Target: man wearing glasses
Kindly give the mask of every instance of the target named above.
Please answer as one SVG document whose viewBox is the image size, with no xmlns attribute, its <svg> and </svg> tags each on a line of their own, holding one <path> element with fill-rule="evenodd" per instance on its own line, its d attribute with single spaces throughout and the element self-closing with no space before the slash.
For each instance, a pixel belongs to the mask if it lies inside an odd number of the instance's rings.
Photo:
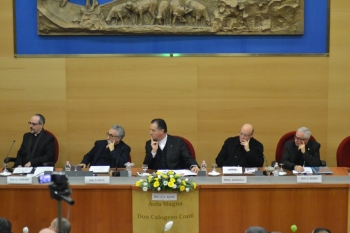
<svg viewBox="0 0 350 233">
<path fill-rule="evenodd" d="M 321 166 L 320 155 L 319 148 L 320 150 L 320 144 L 313 140 L 309 140 L 311 136 L 311 131 L 305 127 L 300 127 L 296 132 L 294 137 L 294 141 L 290 141 L 285 143 L 285 150 L 282 158 L 282 162 L 287 169 L 291 170 L 295 170 L 299 172 L 304 172 L 303 166 L 311 167 L 317 167 Z"/>
<path fill-rule="evenodd" d="M 238 136 L 229 138 L 225 141 L 223 146 L 216 159 L 216 164 L 217 162 L 218 167 L 227 166 L 255 167 L 262 167 L 264 162 L 263 146 L 260 142 L 253 138 L 254 129 L 251 124 L 244 124 L 241 128 Z"/>
<path fill-rule="evenodd" d="M 119 125 L 113 125 L 106 134 L 108 140 L 100 140 L 96 141 L 93 148 L 84 156 L 82 161 L 79 165 L 84 168 L 90 164 L 90 166 L 110 166 L 111 168 L 120 167 L 125 167 L 124 164 L 128 162 L 131 149 L 127 144 L 122 141 L 125 135 L 125 132 L 123 127 Z"/>
<path fill-rule="evenodd" d="M 16 162 L 15 163 L 15 167 L 34 167 L 41 166 L 47 162 L 54 162 L 55 147 L 54 146 L 54 138 L 50 134 L 46 133 L 44 129 L 45 119 L 43 115 L 39 114 L 35 114 L 35 115 L 31 117 L 30 121 L 28 123 L 30 128 L 30 132 L 24 134 L 22 143 L 20 148 L 17 154 Z"/>
</svg>

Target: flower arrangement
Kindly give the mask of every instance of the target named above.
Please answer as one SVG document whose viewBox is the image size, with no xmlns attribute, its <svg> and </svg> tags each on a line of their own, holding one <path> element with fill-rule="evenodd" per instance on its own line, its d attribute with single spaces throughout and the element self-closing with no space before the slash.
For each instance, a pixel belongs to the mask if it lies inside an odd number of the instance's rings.
<svg viewBox="0 0 350 233">
<path fill-rule="evenodd" d="M 165 171 L 163 172 L 159 171 L 151 174 L 146 178 L 145 179 L 141 179 L 136 182 L 136 186 L 141 188 L 143 191 L 147 191 L 149 189 L 153 191 L 172 191 L 176 190 L 180 193 L 185 191 L 188 192 L 192 190 L 196 189 L 196 183 L 192 180 L 187 179 L 189 178 L 183 178 L 178 174 L 177 174 L 173 171 Z"/>
</svg>

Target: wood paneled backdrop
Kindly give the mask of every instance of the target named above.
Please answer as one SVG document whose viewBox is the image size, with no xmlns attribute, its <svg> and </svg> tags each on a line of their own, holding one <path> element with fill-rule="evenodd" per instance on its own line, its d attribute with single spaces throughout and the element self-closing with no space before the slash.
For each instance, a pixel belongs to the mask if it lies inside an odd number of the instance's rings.
<svg viewBox="0 0 350 233">
<path fill-rule="evenodd" d="M 27 122 L 34 113 L 42 113 L 47 119 L 46 128 L 56 134 L 60 145 L 60 154 L 58 166 L 62 166 L 67 159 L 73 164 L 79 163 L 84 155 L 92 148 L 95 140 L 103 139 L 110 126 L 117 123 L 125 127 L 126 133 L 125 142 L 132 147 L 132 161 L 139 167 L 143 161 L 145 141 L 149 139 L 149 124 L 151 119 L 160 117 L 167 121 L 169 134 L 184 136 L 192 142 L 195 148 L 198 162 L 205 159 L 209 164 L 213 163 L 225 139 L 237 135 L 242 123 L 252 123 L 255 128 L 255 137 L 264 144 L 266 159 L 273 160 L 278 139 L 285 133 L 301 126 L 308 126 L 321 144 L 321 156 L 329 166 L 336 166 L 336 150 L 342 139 L 349 135 L 350 93 L 349 64 L 350 42 L 350 32 L 347 25 L 350 20 L 350 2 L 346 0 L 331 1 L 331 28 L 330 57 L 175 57 L 171 58 L 145 57 L 71 58 L 14 58 L 13 19 L 12 1 L 3 1 L 0 10 L 0 90 L 1 118 L 0 150 L 1 160 L 5 157 L 13 139 L 17 141 L 10 155 L 15 156 L 22 140 L 22 134 L 28 131 Z"/>
</svg>

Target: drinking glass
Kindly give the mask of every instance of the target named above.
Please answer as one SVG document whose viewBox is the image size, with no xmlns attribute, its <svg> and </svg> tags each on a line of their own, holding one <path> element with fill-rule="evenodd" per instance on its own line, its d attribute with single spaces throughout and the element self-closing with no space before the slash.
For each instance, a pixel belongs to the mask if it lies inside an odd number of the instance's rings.
<svg viewBox="0 0 350 233">
<path fill-rule="evenodd" d="M 145 174 L 148 168 L 148 165 L 146 164 L 142 164 L 142 168 L 144 172 Z"/>
<path fill-rule="evenodd" d="M 265 169 L 267 176 L 270 176 L 272 172 L 274 169 L 274 168 L 270 166 L 267 166 L 263 169 Z"/>
<path fill-rule="evenodd" d="M 280 167 L 280 172 L 284 172 L 284 169 L 283 171 L 282 166 L 285 164 L 283 163 L 279 163 Z"/>
<path fill-rule="evenodd" d="M 213 173 L 217 173 L 216 169 L 217 165 L 218 164 L 212 164 L 213 169 L 212 172 Z"/>
</svg>

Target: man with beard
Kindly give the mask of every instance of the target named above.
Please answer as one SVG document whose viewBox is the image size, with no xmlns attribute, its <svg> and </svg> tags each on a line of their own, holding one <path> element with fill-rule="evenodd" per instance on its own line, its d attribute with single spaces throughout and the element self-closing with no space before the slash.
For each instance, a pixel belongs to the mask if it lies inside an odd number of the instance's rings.
<svg viewBox="0 0 350 233">
<path fill-rule="evenodd" d="M 50 162 L 54 162 L 55 157 L 55 153 L 54 138 L 50 134 L 46 133 L 44 129 L 45 119 L 43 115 L 39 114 L 35 114 L 35 115 L 31 117 L 30 121 L 28 123 L 30 127 L 30 132 L 24 134 L 22 143 L 20 148 L 17 154 L 16 162 L 15 163 L 15 167 L 32 167 L 43 166 L 43 163 Z"/>
</svg>

